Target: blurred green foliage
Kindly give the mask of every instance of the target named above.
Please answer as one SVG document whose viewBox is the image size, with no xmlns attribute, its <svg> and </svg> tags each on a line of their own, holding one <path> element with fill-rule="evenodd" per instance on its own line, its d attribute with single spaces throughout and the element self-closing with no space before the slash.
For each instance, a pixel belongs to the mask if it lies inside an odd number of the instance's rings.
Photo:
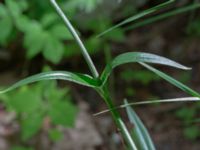
<svg viewBox="0 0 200 150">
<path fill-rule="evenodd" d="M 16 0 L 5 0 L 5 4 L 1 3 L 0 6 L 0 20 L 1 18 L 0 27 L 1 31 L 0 38 L 0 46 L 5 47 L 9 45 L 13 41 L 17 41 L 18 38 L 22 39 L 20 43 L 16 43 L 22 46 L 26 51 L 26 58 L 31 59 L 40 54 L 47 60 L 57 65 L 64 57 L 69 57 L 80 54 L 79 50 L 71 35 L 57 14 L 53 11 L 51 6 L 49 2 L 42 1 L 38 0 L 33 1 L 23 0 L 18 1 Z M 94 13 L 95 16 L 87 20 L 86 16 L 82 18 L 85 20 L 75 19 L 76 13 L 81 11 L 86 13 L 91 14 L 94 9 L 100 4 L 101 4 L 102 0 L 86 0 L 88 1 L 80 0 L 66 0 L 59 3 L 65 12 L 73 22 L 73 23 L 78 25 L 81 23 L 84 28 L 85 29 L 92 33 L 85 40 L 86 45 L 92 55 L 93 54 L 109 45 L 104 41 L 122 41 L 124 38 L 123 32 L 120 28 L 114 32 L 116 33 L 108 34 L 104 40 L 95 38 L 95 34 L 97 34 L 102 31 L 112 26 L 112 20 L 110 19 Z"/>
<path fill-rule="evenodd" d="M 121 73 L 121 78 L 126 81 L 128 82 L 133 81 L 137 81 L 143 84 L 144 85 L 148 85 L 153 81 L 158 81 L 160 78 L 157 76 L 156 76 L 151 72 L 145 70 L 135 71 L 131 70 L 127 70 Z"/>
<path fill-rule="evenodd" d="M 176 116 L 182 120 L 184 128 L 184 131 L 183 132 L 186 138 L 193 140 L 197 139 L 200 135 L 199 133 L 199 129 L 198 125 L 194 123 L 194 121 L 197 116 L 199 110 L 198 107 L 184 107 L 176 111 Z"/>
<path fill-rule="evenodd" d="M 187 28 L 187 32 L 192 36 L 196 36 L 199 37 L 200 35 L 200 18 L 196 18 L 198 19 L 193 20 L 189 25 Z"/>
<path fill-rule="evenodd" d="M 160 80 L 159 76 L 156 76 L 151 72 L 144 70 L 138 70 L 136 71 L 129 69 L 126 70 L 120 73 L 120 78 L 126 82 L 128 83 L 132 83 L 136 82 L 140 83 L 144 86 L 148 86 L 151 82 L 155 81 L 159 81 Z M 136 92 L 136 91 L 130 84 L 126 87 L 125 91 L 127 96 L 135 96 Z"/>
<path fill-rule="evenodd" d="M 88 1 L 82 0 L 68 0 L 69 2 L 67 3 L 68 7 L 75 8 L 79 8 L 87 12 L 91 12 L 92 11 L 96 8 L 98 4 L 102 2 L 104 0 L 94 0 L 96 1 L 92 0 L 86 0 Z"/>
<path fill-rule="evenodd" d="M 32 148 L 24 147 L 20 146 L 15 146 L 10 149 L 12 150 L 35 150 Z"/>
<path fill-rule="evenodd" d="M 181 120 L 183 127 L 183 133 L 185 137 L 191 140 L 195 140 L 200 137 L 200 135 L 199 130 L 200 132 L 199 126 L 195 123 L 194 122 L 197 117 L 198 117 L 198 113 L 200 109 L 200 105 L 196 104 L 189 106 L 185 106 L 175 111 L 175 116 L 179 118 Z M 182 74 L 178 75 L 179 81 L 180 81 L 185 84 L 188 84 L 189 82 L 192 78 L 191 72 L 186 72 L 184 73 L 180 73 Z M 192 36 L 196 36 L 197 35 L 191 34 Z"/>
<path fill-rule="evenodd" d="M 33 136 L 37 135 L 39 131 L 41 131 L 43 123 L 45 118 L 49 118 L 51 126 L 61 125 L 67 127 L 73 127 L 75 122 L 76 117 L 78 110 L 76 106 L 71 103 L 71 98 L 69 92 L 67 88 L 58 89 L 56 81 L 46 82 L 48 81 L 43 81 L 38 83 L 31 86 L 24 86 L 21 88 L 12 92 L 10 92 L 0 97 L 6 106 L 7 110 L 13 112 L 13 110 L 16 114 L 17 119 L 20 125 L 21 129 L 20 133 L 22 141 L 30 140 Z M 62 133 L 55 129 L 47 131 L 49 132 L 49 138 L 54 141 L 58 140 L 62 137 Z"/>
<path fill-rule="evenodd" d="M 63 135 L 62 132 L 58 131 L 60 130 L 55 129 L 51 129 L 49 132 L 49 137 L 51 140 L 56 142 L 57 141 L 61 139 L 62 139 Z"/>
</svg>

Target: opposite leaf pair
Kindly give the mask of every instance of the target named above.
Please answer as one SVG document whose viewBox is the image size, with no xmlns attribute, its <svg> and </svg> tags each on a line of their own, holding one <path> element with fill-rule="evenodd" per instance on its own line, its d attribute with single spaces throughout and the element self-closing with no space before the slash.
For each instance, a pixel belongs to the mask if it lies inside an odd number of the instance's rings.
<svg viewBox="0 0 200 150">
<path fill-rule="evenodd" d="M 139 63 L 148 69 L 176 86 L 187 92 L 193 96 L 199 96 L 199 94 L 186 86 L 160 71 L 146 64 L 147 63 L 151 63 L 165 65 L 173 67 L 180 69 L 187 70 L 191 68 L 189 68 L 184 66 L 167 58 L 152 54 L 139 52 L 130 52 L 119 55 L 115 58 L 111 63 L 106 66 L 100 78 L 96 79 L 88 75 L 63 71 L 54 71 L 46 72 L 31 76 L 18 82 L 10 87 L 2 91 L 0 91 L 0 93 L 4 93 L 24 85 L 38 81 L 45 80 L 50 80 L 54 79 L 70 81 L 78 84 L 94 88 L 98 88 L 103 86 L 106 82 L 113 69 L 118 66 L 123 64 L 135 62 Z"/>
</svg>

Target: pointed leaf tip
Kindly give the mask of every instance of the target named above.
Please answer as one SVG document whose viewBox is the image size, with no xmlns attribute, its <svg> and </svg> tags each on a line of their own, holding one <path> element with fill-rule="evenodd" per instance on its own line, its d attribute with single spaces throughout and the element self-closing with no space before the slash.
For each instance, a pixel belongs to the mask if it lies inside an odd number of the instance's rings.
<svg viewBox="0 0 200 150">
<path fill-rule="evenodd" d="M 143 52 L 129 52 L 122 54 L 116 57 L 112 62 L 112 64 L 113 68 L 126 63 L 139 62 L 146 62 L 151 63 L 164 65 L 169 66 L 180 69 L 186 70 L 190 70 L 192 68 L 187 67 L 167 58 L 162 56 L 157 56 L 159 55 Z"/>
<path fill-rule="evenodd" d="M 114 68 L 120 65 L 124 64 L 137 62 L 138 63 L 150 63 L 164 65 L 180 69 L 186 70 L 190 70 L 192 68 L 187 67 L 167 58 L 153 54 L 142 52 L 126 52 L 128 53 L 124 53 L 117 56 L 111 63 L 107 65 L 103 72 L 101 76 L 101 80 L 102 80 L 104 84 L 107 80 L 107 79 Z"/>
</svg>

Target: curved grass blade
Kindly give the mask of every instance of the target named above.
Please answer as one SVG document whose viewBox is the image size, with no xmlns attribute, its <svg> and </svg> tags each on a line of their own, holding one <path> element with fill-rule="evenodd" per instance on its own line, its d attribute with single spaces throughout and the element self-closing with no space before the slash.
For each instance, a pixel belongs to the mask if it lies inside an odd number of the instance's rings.
<svg viewBox="0 0 200 150">
<path fill-rule="evenodd" d="M 82 74 L 75 73 L 64 71 L 49 71 L 51 72 L 46 72 L 37 74 L 26 78 L 14 84 L 8 88 L 4 90 L 1 90 L 0 93 L 1 94 L 12 90 L 24 85 L 32 83 L 39 81 L 46 80 L 64 80 L 69 81 L 82 85 L 95 88 L 96 86 L 97 88 L 100 84 L 98 80 L 92 78 L 91 76 Z"/>
<path fill-rule="evenodd" d="M 171 77 L 163 72 L 162 72 L 151 66 L 145 63 L 141 63 L 140 61 L 140 64 L 149 70 L 153 72 L 170 83 L 184 91 L 190 95 L 194 96 L 195 97 L 200 97 L 200 94 L 187 86 Z"/>
<path fill-rule="evenodd" d="M 128 30 L 134 29 L 139 27 L 144 26 L 148 24 L 150 24 L 163 19 L 168 18 L 172 16 L 173 16 L 187 12 L 195 9 L 200 8 L 200 3 L 197 3 L 193 4 L 180 8 L 173 10 L 172 11 L 161 14 L 154 17 L 148 18 L 143 21 L 141 21 L 137 23 L 135 23 L 125 28 L 126 32 Z"/>
<path fill-rule="evenodd" d="M 126 104 L 118 106 L 119 107 L 112 108 L 115 109 L 119 109 L 126 108 L 128 106 L 133 106 L 142 105 L 146 105 L 160 103 L 167 103 L 182 102 L 199 102 L 200 100 L 200 98 L 198 97 L 183 97 L 185 98 L 180 98 L 166 99 L 156 100 L 142 101 L 130 103 L 126 105 Z M 107 110 L 104 110 L 100 112 L 93 114 L 93 116 L 97 116 L 111 111 L 109 109 L 105 109 Z"/>
<path fill-rule="evenodd" d="M 136 141 L 138 141 L 138 146 L 140 149 L 147 150 L 155 150 L 155 147 L 149 134 L 146 128 L 140 119 L 134 111 L 130 106 L 127 106 L 126 109 L 126 111 L 128 115 L 128 117 L 131 123 L 133 123 L 134 127 L 133 129 Z M 128 104 L 127 100 L 124 101 L 125 105 L 129 105 Z"/>
<path fill-rule="evenodd" d="M 103 32 L 96 36 L 99 37 L 100 37 L 109 32 L 119 27 L 134 21 L 139 19 L 145 16 L 155 12 L 165 7 L 175 1 L 176 0 L 170 0 L 161 4 L 157 5 L 156 6 L 141 12 L 131 17 L 130 17 L 127 19 L 112 27 Z"/>
<path fill-rule="evenodd" d="M 101 80 L 103 81 L 103 85 L 107 80 L 107 79 L 114 68 L 120 65 L 128 63 L 138 62 L 142 62 L 158 64 L 174 67 L 180 69 L 187 70 L 192 68 L 190 68 L 186 67 L 176 62 L 164 57 L 153 54 L 140 52 L 126 52 L 128 53 L 121 54 L 114 59 L 111 63 L 107 65 L 103 72 L 101 76 Z"/>
</svg>

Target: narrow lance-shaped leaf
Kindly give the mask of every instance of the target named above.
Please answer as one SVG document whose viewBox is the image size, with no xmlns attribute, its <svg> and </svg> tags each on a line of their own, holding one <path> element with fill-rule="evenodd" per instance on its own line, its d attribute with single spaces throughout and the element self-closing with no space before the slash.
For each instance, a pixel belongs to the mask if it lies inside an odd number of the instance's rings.
<svg viewBox="0 0 200 150">
<path fill-rule="evenodd" d="M 174 67 L 179 69 L 183 69 L 185 70 L 192 69 L 187 67 L 186 67 L 176 62 L 164 57 L 153 54 L 148 53 L 136 52 L 129 52 L 122 54 L 116 57 L 111 63 L 107 65 L 103 72 L 101 76 L 101 80 L 102 80 L 104 84 L 107 80 L 107 79 L 114 68 L 120 65 L 128 63 L 138 62 L 142 62 L 158 64 Z"/>
<path fill-rule="evenodd" d="M 80 38 L 78 34 L 72 25 L 68 18 L 64 13 L 63 11 L 57 3 L 56 0 L 50 0 L 51 3 L 54 8 L 60 17 L 61 17 L 69 31 L 80 48 L 84 58 L 85 58 L 86 61 L 88 65 L 91 72 L 95 78 L 98 78 L 99 76 L 98 71 L 97 71 L 95 66 L 86 48 Z"/>
<path fill-rule="evenodd" d="M 195 97 L 200 97 L 200 94 L 187 86 L 171 77 L 163 72 L 162 72 L 151 66 L 145 63 L 140 63 L 141 65 L 148 69 L 156 74 L 170 83 L 184 91 L 189 94 Z"/>
<path fill-rule="evenodd" d="M 139 27 L 147 25 L 151 23 L 153 23 L 160 20 L 171 17 L 172 16 L 173 16 L 187 12 L 195 9 L 200 8 L 200 3 L 197 3 L 193 4 L 179 8 L 165 13 L 159 15 L 153 16 L 155 17 L 148 18 L 142 21 L 135 23 L 134 23 L 131 25 L 125 28 L 126 31 L 129 30 L 135 29 Z"/>
<path fill-rule="evenodd" d="M 126 106 L 131 106 L 146 105 L 160 103 L 170 103 L 185 102 L 199 102 L 200 100 L 200 98 L 198 97 L 185 97 L 181 98 L 177 98 L 169 99 L 151 100 L 145 101 L 141 101 L 130 103 L 121 105 L 114 108 L 112 109 L 122 109 L 128 107 Z M 97 116 L 111 111 L 108 109 L 101 111 L 97 113 L 93 114 L 93 116 Z"/>
<path fill-rule="evenodd" d="M 4 90 L 0 91 L 0 95 L 2 93 L 4 93 L 17 88 L 24 85 L 39 81 L 46 80 L 54 80 L 56 79 L 61 80 L 65 80 L 69 81 L 82 85 L 90 87 L 96 87 L 100 85 L 100 83 L 96 80 L 91 77 L 92 76 L 81 74 L 75 73 L 64 71 L 49 71 L 51 72 L 46 72 L 37 74 L 26 78 L 14 84 L 8 88 Z"/>
<path fill-rule="evenodd" d="M 165 7 L 175 1 L 176 0 L 170 0 L 161 4 L 157 5 L 156 6 L 141 12 L 137 14 L 132 16 L 116 25 L 110 28 L 98 35 L 96 36 L 99 37 L 100 37 L 109 32 L 119 27 L 134 21 L 139 19 L 145 16 L 155 12 Z"/>
<path fill-rule="evenodd" d="M 125 101 L 125 105 L 127 105 L 126 110 L 126 111 L 128 115 L 128 117 L 131 123 L 133 123 L 134 127 L 133 129 L 135 134 L 136 138 L 135 140 L 137 141 L 139 145 L 137 146 L 141 149 L 146 150 L 155 150 L 155 147 L 149 134 L 146 128 L 140 119 L 134 111 L 129 105 L 128 107 L 128 103 L 126 99 Z"/>
</svg>

